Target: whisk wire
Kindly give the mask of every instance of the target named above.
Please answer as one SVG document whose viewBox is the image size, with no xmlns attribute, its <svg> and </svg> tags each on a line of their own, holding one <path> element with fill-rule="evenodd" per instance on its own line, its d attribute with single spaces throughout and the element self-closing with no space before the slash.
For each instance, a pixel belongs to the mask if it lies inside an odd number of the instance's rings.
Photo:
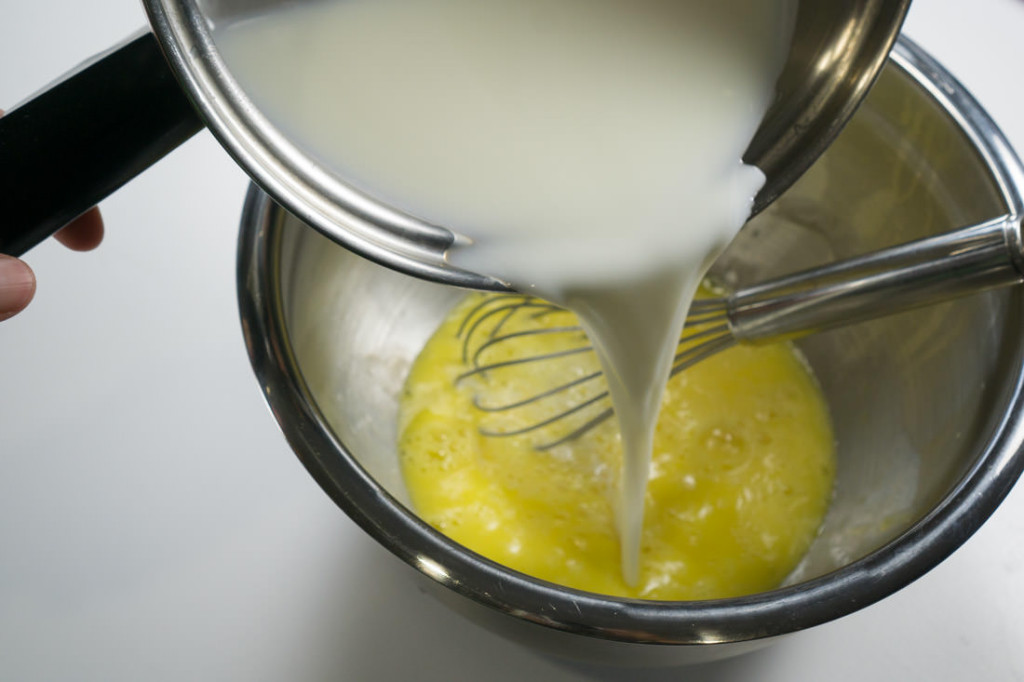
<svg viewBox="0 0 1024 682">
<path fill-rule="evenodd" d="M 454 383 L 458 384 L 471 376 L 480 375 L 495 370 L 544 361 L 585 353 L 592 352 L 592 348 L 588 346 L 569 349 L 555 352 L 522 357 L 490 363 L 485 365 L 480 365 L 457 376 Z"/>
<path fill-rule="evenodd" d="M 511 437 L 533 432 L 567 418 L 607 398 L 609 393 L 605 391 L 564 411 L 545 419 L 521 428 L 501 431 L 491 430 L 485 428 L 479 429 L 482 435 L 490 437 Z M 546 449 L 553 447 L 559 442 L 535 445 L 536 449 Z"/>
<path fill-rule="evenodd" d="M 531 296 L 509 295 L 501 295 L 487 298 L 472 309 L 462 322 L 457 333 L 457 337 L 464 337 L 463 352 L 463 363 L 469 363 L 470 343 L 477 331 L 491 319 L 500 316 L 496 323 L 487 333 L 486 338 L 491 338 L 500 333 L 510 319 L 524 310 L 537 309 L 542 313 L 563 310 L 551 304 Z M 490 306 L 496 302 L 500 304 L 496 306 Z"/>
<path fill-rule="evenodd" d="M 489 349 L 493 349 L 499 345 L 508 342 L 513 342 L 517 339 L 544 335 L 563 334 L 574 334 L 583 335 L 580 326 L 565 326 L 513 332 L 497 336 L 493 335 L 474 351 L 471 365 L 478 366 L 482 355 Z M 590 344 L 577 348 L 581 351 L 591 350 Z"/>
<path fill-rule="evenodd" d="M 716 330 L 718 335 L 713 338 L 707 339 L 699 344 L 688 347 L 676 354 L 670 374 L 673 377 L 685 370 L 735 345 L 737 340 L 730 334 L 727 325 Z"/>
<path fill-rule="evenodd" d="M 511 294 L 488 295 L 468 312 L 457 332 L 463 340 L 463 358 L 469 368 L 455 379 L 457 384 L 473 376 L 482 376 L 508 368 L 538 363 L 545 363 L 594 352 L 590 343 L 534 353 L 526 343 L 532 338 L 581 335 L 586 340 L 579 324 L 544 326 L 542 320 L 550 315 L 567 311 L 545 301 L 527 295 Z M 542 432 L 549 427 L 566 423 L 567 432 L 534 444 L 535 449 L 547 450 L 572 440 L 593 429 L 613 416 L 613 409 L 608 405 L 610 394 L 606 388 L 588 396 L 584 395 L 567 407 L 554 408 L 553 413 L 531 420 L 528 425 L 505 429 L 486 426 L 479 429 L 482 435 L 496 438 L 513 437 Z M 726 321 L 727 303 L 721 299 L 701 299 L 694 302 L 671 369 L 673 376 L 732 345 L 734 341 Z M 483 412 L 495 415 L 538 405 L 561 394 L 567 394 L 601 378 L 604 374 L 598 369 L 569 379 L 559 380 L 550 388 L 500 401 L 488 401 L 474 394 L 473 406 Z M 587 410 L 602 405 L 606 408 L 575 425 Z M 523 349 L 522 355 L 513 354 L 519 348 Z M 493 361 L 487 361 L 492 354 L 498 356 Z M 513 352 L 512 358 L 502 352 Z"/>
<path fill-rule="evenodd" d="M 602 372 L 597 371 L 574 380 L 561 384 L 518 401 L 494 406 L 488 406 L 481 403 L 478 396 L 474 396 L 473 403 L 475 408 L 485 412 L 501 412 L 529 405 L 557 395 L 602 377 Z"/>
<path fill-rule="evenodd" d="M 533 445 L 535 449 L 541 451 L 545 451 L 549 450 L 576 439 L 595 428 L 613 416 L 614 412 L 612 408 L 608 407 L 599 414 L 581 425 L 567 434 L 554 440 Z"/>
</svg>

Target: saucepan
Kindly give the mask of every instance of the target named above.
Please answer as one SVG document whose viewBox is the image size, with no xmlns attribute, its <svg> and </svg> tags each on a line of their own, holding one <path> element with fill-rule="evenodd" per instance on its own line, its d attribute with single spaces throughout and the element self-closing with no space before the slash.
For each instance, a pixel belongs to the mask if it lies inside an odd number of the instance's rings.
<svg viewBox="0 0 1024 682">
<path fill-rule="evenodd" d="M 339 174 L 319 163 L 312 152 L 299 146 L 255 105 L 239 85 L 218 48 L 218 33 L 235 21 L 302 3 L 298 0 L 143 0 L 152 27 L 76 70 L 53 87 L 0 118 L 0 182 L 5 220 L 0 227 L 0 252 L 19 255 L 103 198 L 206 125 L 251 177 L 280 204 L 331 239 L 368 258 L 408 274 L 456 285 L 485 289 L 505 289 L 505 284 L 485 275 L 453 268 L 444 258 L 457 236 L 424 216 L 411 215 L 355 189 Z M 746 152 L 745 160 L 760 167 L 769 179 L 755 201 L 754 213 L 764 209 L 805 171 L 837 134 L 873 83 L 899 31 L 910 0 L 800 0 L 790 56 L 778 82 L 778 97 Z"/>
</svg>

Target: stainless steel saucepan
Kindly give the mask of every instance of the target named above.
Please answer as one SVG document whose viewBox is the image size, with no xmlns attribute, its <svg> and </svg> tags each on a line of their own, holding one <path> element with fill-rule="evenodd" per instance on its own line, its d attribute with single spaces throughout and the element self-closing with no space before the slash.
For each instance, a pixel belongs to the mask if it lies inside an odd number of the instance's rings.
<svg viewBox="0 0 1024 682">
<path fill-rule="evenodd" d="M 437 281 L 476 288 L 499 289 L 506 286 L 490 277 L 453 268 L 444 258 L 455 237 L 448 229 L 402 212 L 356 190 L 296 146 L 261 113 L 238 84 L 217 48 L 218 34 L 223 27 L 241 19 L 295 5 L 297 0 L 143 0 L 152 28 L 93 60 L 0 120 L 0 202 L 5 218 L 0 225 L 0 252 L 19 255 L 91 207 L 206 125 L 250 176 L 278 202 L 331 239 L 364 256 L 402 272 Z M 800 0 L 792 49 L 778 84 L 778 97 L 748 149 L 744 160 L 761 168 L 769 179 L 755 201 L 754 213 L 760 212 L 797 179 L 831 142 L 859 104 L 882 67 L 897 36 L 911 0 Z"/>
</svg>

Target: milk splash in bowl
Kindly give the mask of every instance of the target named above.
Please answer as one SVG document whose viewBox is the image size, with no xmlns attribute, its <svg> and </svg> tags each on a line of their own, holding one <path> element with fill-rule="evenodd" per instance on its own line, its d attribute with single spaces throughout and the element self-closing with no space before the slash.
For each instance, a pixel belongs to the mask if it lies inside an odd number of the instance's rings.
<svg viewBox="0 0 1024 682">
<path fill-rule="evenodd" d="M 225 27 L 217 39 L 222 54 L 247 94 L 280 129 L 349 184 L 387 204 L 468 237 L 469 244 L 450 253 L 453 264 L 498 278 L 575 311 L 599 353 L 621 430 L 624 462 L 617 505 L 624 577 L 635 583 L 652 435 L 679 334 L 695 290 L 707 267 L 744 223 L 764 176 L 740 160 L 769 105 L 788 49 L 796 4 L 787 0 L 332 0 L 290 8 Z"/>
</svg>

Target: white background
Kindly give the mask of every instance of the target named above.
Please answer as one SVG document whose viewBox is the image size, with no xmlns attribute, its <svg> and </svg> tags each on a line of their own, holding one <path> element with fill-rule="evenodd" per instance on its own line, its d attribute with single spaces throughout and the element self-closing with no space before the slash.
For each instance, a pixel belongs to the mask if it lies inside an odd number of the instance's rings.
<svg viewBox="0 0 1024 682">
<path fill-rule="evenodd" d="M 464 622 L 415 589 L 405 566 L 370 540 L 331 503 L 294 458 L 264 405 L 248 364 L 237 319 L 234 282 L 236 228 L 247 179 L 205 131 L 104 203 L 108 237 L 98 252 L 77 255 L 49 242 L 27 256 L 40 279 L 36 300 L 25 313 L 0 325 L 0 680 L 588 680 L 1006 680 L 1024 680 L 1024 487 L 1019 486 L 985 526 L 950 559 L 911 586 L 875 606 L 743 658 L 677 672 L 632 673 L 566 666 L 532 654 Z M 1017 0 L 917 0 L 905 31 L 942 60 L 979 97 L 1019 150 L 1024 150 L 1024 46 L 1024 2 Z M 135 31 L 146 22 L 138 0 L 0 0 L 0 109 L 10 107 L 73 65 Z"/>
</svg>

